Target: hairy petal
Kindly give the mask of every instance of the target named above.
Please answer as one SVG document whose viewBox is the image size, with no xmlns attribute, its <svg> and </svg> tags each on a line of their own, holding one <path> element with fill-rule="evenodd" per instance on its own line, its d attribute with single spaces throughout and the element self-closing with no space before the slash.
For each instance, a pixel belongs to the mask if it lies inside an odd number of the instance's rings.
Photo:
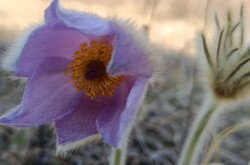
<svg viewBox="0 0 250 165">
<path fill-rule="evenodd" d="M 112 32 L 108 21 L 103 18 L 93 15 L 89 13 L 85 13 L 68 10 L 66 10 L 60 7 L 59 4 L 58 0 L 53 0 L 53 1 L 50 6 L 46 9 L 45 14 L 45 22 L 50 26 L 56 26 L 60 24 L 65 26 L 69 28 L 72 28 L 77 29 L 85 34 L 93 36 L 110 35 Z"/>
<path fill-rule="evenodd" d="M 17 70 L 18 60 L 24 47 L 28 40 L 31 35 L 35 29 L 39 28 L 42 25 L 34 25 L 24 31 L 20 38 L 15 41 L 8 50 L 3 57 L 3 59 L 1 59 L 1 66 L 7 71 L 14 73 L 16 73 Z"/>
<path fill-rule="evenodd" d="M 113 96 L 100 96 L 93 100 L 83 95 L 81 101 L 82 99 L 81 105 L 77 108 L 75 110 L 72 114 L 60 120 L 56 120 L 56 129 L 60 147 L 61 146 L 76 142 L 89 137 L 96 134 L 101 133 L 97 127 L 101 127 L 96 123 L 101 113 L 101 116 L 105 115 L 101 120 L 102 124 L 106 124 L 110 122 L 109 120 L 113 120 L 112 116 L 113 117 L 118 115 L 119 117 L 120 112 L 124 109 L 127 97 L 129 93 L 134 82 L 133 79 L 128 78 L 117 88 L 119 88 L 114 94 Z M 103 114 L 105 110 L 106 114 Z"/>
<path fill-rule="evenodd" d="M 5 124 L 19 126 L 35 126 L 48 123 L 57 119 L 60 119 L 72 113 L 72 109 L 78 106 L 80 102 L 77 98 L 79 98 L 76 90 L 69 81 L 68 77 L 65 77 L 64 72 L 66 68 L 70 61 L 64 58 L 58 57 L 51 57 L 46 59 L 43 63 L 29 79 L 25 91 L 23 100 L 20 106 L 14 111 L 0 118 L 0 123 Z"/>
<path fill-rule="evenodd" d="M 102 135 L 104 139 L 104 142 L 119 148 L 120 147 L 122 146 L 122 140 L 123 138 L 127 138 L 129 131 L 134 122 L 140 106 L 145 95 L 146 89 L 148 85 L 148 79 L 140 78 L 138 79 L 137 79 L 135 83 L 130 90 L 126 89 L 119 89 L 119 90 L 123 91 L 127 91 L 131 92 L 128 94 L 124 94 L 122 99 L 121 102 L 118 102 L 115 109 L 110 108 L 106 108 L 100 115 L 97 120 L 97 126 L 98 130 Z M 125 92 L 121 92 L 121 96 L 123 93 Z"/>
<path fill-rule="evenodd" d="M 55 123 L 58 140 L 59 145 L 64 145 L 66 144 L 75 142 L 96 134 L 98 133 L 96 128 L 95 121 L 97 117 L 101 112 L 102 110 L 102 106 L 101 101 L 92 100 L 83 94 L 82 95 L 81 104 L 77 107 L 71 115 L 61 119 L 62 120 L 56 120 Z"/>
<path fill-rule="evenodd" d="M 18 63 L 17 76 L 30 76 L 45 59 L 52 56 L 56 56 L 71 59 L 74 52 L 79 49 L 81 43 L 88 40 L 86 36 L 76 30 L 63 27 L 51 28 L 47 26 L 43 26 L 33 31 L 28 40 L 21 53 Z"/>
<path fill-rule="evenodd" d="M 100 17 L 94 15 L 67 10 L 60 8 L 58 0 L 54 0 L 45 12 L 45 24 L 31 31 L 17 54 L 17 60 L 11 61 L 10 70 L 13 70 L 19 76 L 29 77 L 22 103 L 14 109 L 14 111 L 0 118 L 0 123 L 18 126 L 35 126 L 54 121 L 58 138 L 59 147 L 73 146 L 80 143 L 81 141 L 88 140 L 97 135 L 101 134 L 105 142 L 116 147 L 121 147 L 122 139 L 127 137 L 131 126 L 134 122 L 145 94 L 149 79 L 152 75 L 153 70 L 147 55 L 149 54 L 149 45 L 141 32 L 136 30 L 129 22 L 116 20 L 106 20 Z M 108 67 L 108 72 L 113 76 L 124 75 L 124 80 L 117 88 L 113 96 L 99 96 L 93 100 L 88 97 L 82 92 L 77 92 L 70 82 L 70 77 L 64 75 L 66 68 L 72 60 L 72 56 L 80 47 L 81 43 L 101 38 L 108 39 L 113 45 L 112 58 Z"/>
<path fill-rule="evenodd" d="M 132 76 L 148 78 L 152 76 L 152 67 L 147 56 L 147 51 L 149 46 L 144 35 L 141 31 L 136 31 L 134 27 L 128 22 L 123 22 L 116 20 L 114 20 L 110 22 L 112 28 L 115 33 L 114 49 L 111 61 L 108 68 L 108 72 L 113 75 L 130 75 Z"/>
</svg>

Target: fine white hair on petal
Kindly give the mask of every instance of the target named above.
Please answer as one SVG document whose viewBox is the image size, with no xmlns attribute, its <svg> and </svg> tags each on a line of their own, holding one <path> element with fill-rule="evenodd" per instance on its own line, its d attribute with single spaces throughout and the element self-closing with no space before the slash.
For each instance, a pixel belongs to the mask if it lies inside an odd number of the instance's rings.
<svg viewBox="0 0 250 165">
<path fill-rule="evenodd" d="M 108 23 L 105 18 L 103 18 L 97 15 L 92 12 L 83 12 L 78 10 L 72 9 L 67 9 L 60 5 L 60 4 L 59 0 L 53 0 L 51 4 L 45 11 L 45 21 L 47 25 L 51 25 L 53 26 L 58 23 L 58 21 L 67 27 L 70 28 L 76 29 L 88 35 L 93 36 L 109 35 L 110 31 L 111 28 L 110 28 Z M 50 20 L 52 19 L 53 21 Z"/>
<path fill-rule="evenodd" d="M 146 35 L 142 29 L 138 26 L 136 22 L 133 18 L 127 19 L 120 19 L 116 16 L 114 16 L 109 18 L 106 20 L 113 22 L 121 27 L 123 27 L 128 32 L 129 32 L 131 38 L 135 39 L 139 47 L 143 48 L 147 48 L 148 44 L 149 44 L 148 39 Z"/>
<path fill-rule="evenodd" d="M 126 132 L 121 132 L 124 130 L 120 129 L 118 130 L 120 135 L 124 135 L 122 136 L 122 140 L 118 143 L 118 148 L 120 148 L 125 144 L 123 144 L 126 139 L 128 139 L 129 136 L 131 132 L 133 127 L 136 123 L 137 120 L 136 119 L 137 117 L 144 99 L 148 91 L 148 87 L 149 83 L 146 83 L 142 89 L 141 87 L 133 88 L 132 90 L 129 97 L 131 97 L 129 102 L 126 102 L 126 107 L 133 106 L 135 105 L 134 100 L 138 99 L 137 102 L 137 106 L 133 108 L 138 109 L 138 113 L 135 114 L 130 117 L 130 122 L 125 131 Z M 141 80 L 137 80 L 136 84 L 137 83 L 141 83 L 141 81 L 146 81 L 142 79 Z M 141 96 L 136 95 L 136 93 L 140 93 L 141 91 Z M 123 125 L 122 127 L 122 122 L 120 128 L 124 127 Z"/>
<path fill-rule="evenodd" d="M 135 124 L 136 126 L 138 122 L 137 118 L 138 120 L 138 117 L 142 110 L 142 109 L 141 105 L 138 109 L 139 109 L 138 112 L 137 116 L 136 114 L 131 120 L 127 127 L 126 131 L 124 133 L 120 142 L 121 143 L 119 143 L 117 148 L 122 149 L 123 146 L 124 148 L 124 145 L 128 145 L 126 144 L 133 140 L 131 138 L 130 136 L 133 131 Z"/>
<path fill-rule="evenodd" d="M 165 75 L 163 78 L 163 74 L 165 70 L 165 66 L 166 66 L 162 59 L 163 54 L 165 55 L 167 51 L 164 49 L 157 46 L 149 41 L 148 35 L 142 27 L 141 28 L 137 25 L 135 20 L 131 18 L 132 19 L 121 20 L 123 19 L 118 19 L 118 16 L 114 16 L 107 20 L 109 20 L 124 28 L 127 31 L 131 38 L 133 38 L 138 46 L 143 51 L 146 56 L 145 57 L 150 63 L 153 70 L 153 74 L 149 80 L 150 84 L 153 84 L 158 83 L 163 80 L 164 77 L 165 79 Z"/>
<path fill-rule="evenodd" d="M 70 143 L 68 144 L 63 145 L 57 144 L 57 155 L 59 155 L 63 157 L 65 157 L 73 151 L 76 151 L 74 150 L 79 149 L 86 145 L 94 143 L 97 143 L 101 141 L 101 139 L 102 139 L 100 134 L 97 134 L 90 136 L 79 141 Z M 58 143 L 58 140 L 57 141 Z"/>
<path fill-rule="evenodd" d="M 23 103 L 22 105 L 22 101 L 21 103 L 13 107 L 6 112 L 2 114 L 1 113 L 1 118 L 0 119 L 2 119 L 6 117 L 7 116 L 8 116 L 19 109 L 21 106 L 22 108 Z M 1 125 L 6 125 L 3 123 L 1 123 Z"/>
<path fill-rule="evenodd" d="M 32 25 L 24 31 L 24 32 L 17 40 L 12 43 L 9 49 L 5 52 L 3 57 L 1 61 L 1 67 L 7 71 L 14 72 L 16 72 L 17 68 L 17 63 L 18 59 L 21 54 L 22 51 L 30 36 L 34 30 L 41 26 L 42 25 L 37 23 Z"/>
<path fill-rule="evenodd" d="M 173 61 L 173 57 L 171 52 L 167 49 L 160 45 L 151 43 L 151 44 L 148 50 L 147 50 L 149 53 L 149 59 L 152 65 L 153 69 L 153 74 L 149 81 L 153 86 L 162 85 L 166 83 L 167 81 L 167 76 L 166 74 L 168 70 L 171 70 L 171 68 L 168 68 L 169 64 Z"/>
</svg>

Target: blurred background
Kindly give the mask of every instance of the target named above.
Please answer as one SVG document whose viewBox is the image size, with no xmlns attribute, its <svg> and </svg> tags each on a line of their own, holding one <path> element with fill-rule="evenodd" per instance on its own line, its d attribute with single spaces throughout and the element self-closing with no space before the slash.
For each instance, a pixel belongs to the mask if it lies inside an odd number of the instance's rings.
<svg viewBox="0 0 250 165">
<path fill-rule="evenodd" d="M 195 50 L 195 38 L 198 31 L 204 30 L 205 15 L 207 15 L 207 24 L 209 25 L 213 20 L 215 10 L 218 14 L 219 19 L 225 22 L 226 12 L 230 9 L 238 18 L 241 1 L 237 0 L 211 0 L 206 13 L 206 0 L 104 0 L 100 1 L 96 0 L 61 0 L 61 4 L 66 8 L 93 12 L 105 17 L 115 15 L 124 18 L 131 18 L 137 21 L 138 26 L 145 29 L 149 38 L 156 46 L 158 50 L 155 55 L 160 57 L 166 64 L 166 69 L 164 69 L 163 78 L 168 80 L 153 88 L 150 89 L 147 97 L 144 103 L 143 110 L 139 117 L 137 124 L 132 132 L 129 145 L 127 159 L 127 164 L 152 165 L 152 164 L 167 165 L 175 165 L 177 161 L 189 129 L 194 117 L 199 110 L 205 94 L 205 88 L 202 84 L 202 76 L 196 64 L 197 60 L 197 54 Z M 56 156 L 55 149 L 56 138 L 52 131 L 48 129 L 48 125 L 44 125 L 36 128 L 25 128 L 23 129 L 0 126 L 0 165 L 63 165 L 108 164 L 108 156 L 110 152 L 110 147 L 102 143 L 89 145 L 83 149 L 63 158 Z M 22 32 L 26 28 L 31 26 L 35 22 L 43 22 L 43 12 L 50 3 L 50 0 L 0 0 L 0 55 L 3 56 L 3 53 L 8 49 L 10 45 Z M 250 160 L 250 129 L 248 130 L 243 130 L 229 137 L 223 142 L 222 146 L 213 159 L 213 162 L 232 165 L 247 165 Z M 0 66 L 0 114 L 2 114 L 19 103 L 21 99 L 25 84 L 16 81 L 10 80 L 8 73 L 4 72 Z M 249 103 L 246 101 L 239 106 L 228 108 L 227 112 L 220 116 L 217 132 L 223 129 L 240 121 L 250 120 L 250 114 Z M 249 39 L 250 15 L 250 0 L 245 0 L 246 39 Z M 206 30 L 210 31 L 208 25 Z M 216 132 L 212 132 L 212 137 Z"/>
</svg>

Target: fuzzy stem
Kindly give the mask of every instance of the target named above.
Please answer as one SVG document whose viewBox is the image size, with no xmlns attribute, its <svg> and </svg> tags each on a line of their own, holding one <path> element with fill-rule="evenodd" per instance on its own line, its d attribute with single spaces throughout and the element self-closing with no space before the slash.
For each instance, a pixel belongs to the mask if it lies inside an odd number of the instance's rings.
<svg viewBox="0 0 250 165">
<path fill-rule="evenodd" d="M 123 145 L 122 148 L 118 149 L 119 148 L 113 148 L 112 146 L 112 151 L 110 159 L 110 163 L 108 164 L 113 165 L 124 165 L 125 163 L 126 155 L 127 147 L 127 142 L 125 142 L 126 144 Z"/>
<path fill-rule="evenodd" d="M 198 151 L 203 144 L 203 141 L 205 138 L 204 134 L 205 136 L 206 129 L 209 123 L 209 122 L 218 106 L 218 104 L 212 98 L 208 100 L 209 101 L 205 104 L 206 106 L 205 107 L 196 118 L 192 126 L 190 134 L 189 134 L 183 150 L 181 154 L 181 156 L 179 160 L 178 165 L 193 165 L 197 164 L 197 160 L 199 151 Z"/>
<path fill-rule="evenodd" d="M 114 153 L 115 151 L 114 161 L 114 165 L 120 165 L 121 163 L 121 161 L 122 157 L 121 159 L 122 152 L 123 151 L 119 149 L 115 149 Z"/>
<path fill-rule="evenodd" d="M 210 161 L 213 155 L 218 149 L 221 145 L 222 143 L 226 138 L 240 130 L 250 127 L 250 121 L 248 120 L 228 127 L 218 134 L 214 139 L 212 143 L 209 147 L 207 151 L 206 157 L 205 158 L 202 164 L 209 164 L 208 162 Z"/>
</svg>

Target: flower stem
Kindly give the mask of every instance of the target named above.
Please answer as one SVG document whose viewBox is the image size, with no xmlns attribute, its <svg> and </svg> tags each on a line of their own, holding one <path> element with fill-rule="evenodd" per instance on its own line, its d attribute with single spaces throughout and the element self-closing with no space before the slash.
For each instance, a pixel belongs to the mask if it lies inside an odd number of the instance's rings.
<svg viewBox="0 0 250 165">
<path fill-rule="evenodd" d="M 115 153 L 114 160 L 113 159 L 114 163 L 112 164 L 116 165 L 120 165 L 121 163 L 121 159 L 122 151 L 119 149 L 115 149 Z"/>
<path fill-rule="evenodd" d="M 125 164 L 126 156 L 127 144 L 125 145 L 123 145 L 122 148 L 119 149 L 115 148 L 112 147 L 112 151 L 110 159 L 110 165 L 123 165 Z"/>
<path fill-rule="evenodd" d="M 196 118 L 192 126 L 190 134 L 189 134 L 183 150 L 181 154 L 180 161 L 179 159 L 178 165 L 192 165 L 197 164 L 197 160 L 199 155 L 199 150 L 202 146 L 204 143 L 205 138 L 204 134 L 211 118 L 212 118 L 213 114 L 213 111 L 214 113 L 216 108 L 217 110 L 218 105 L 215 100 L 211 99 L 210 98 L 207 105 L 207 102 L 205 107 Z"/>
</svg>

